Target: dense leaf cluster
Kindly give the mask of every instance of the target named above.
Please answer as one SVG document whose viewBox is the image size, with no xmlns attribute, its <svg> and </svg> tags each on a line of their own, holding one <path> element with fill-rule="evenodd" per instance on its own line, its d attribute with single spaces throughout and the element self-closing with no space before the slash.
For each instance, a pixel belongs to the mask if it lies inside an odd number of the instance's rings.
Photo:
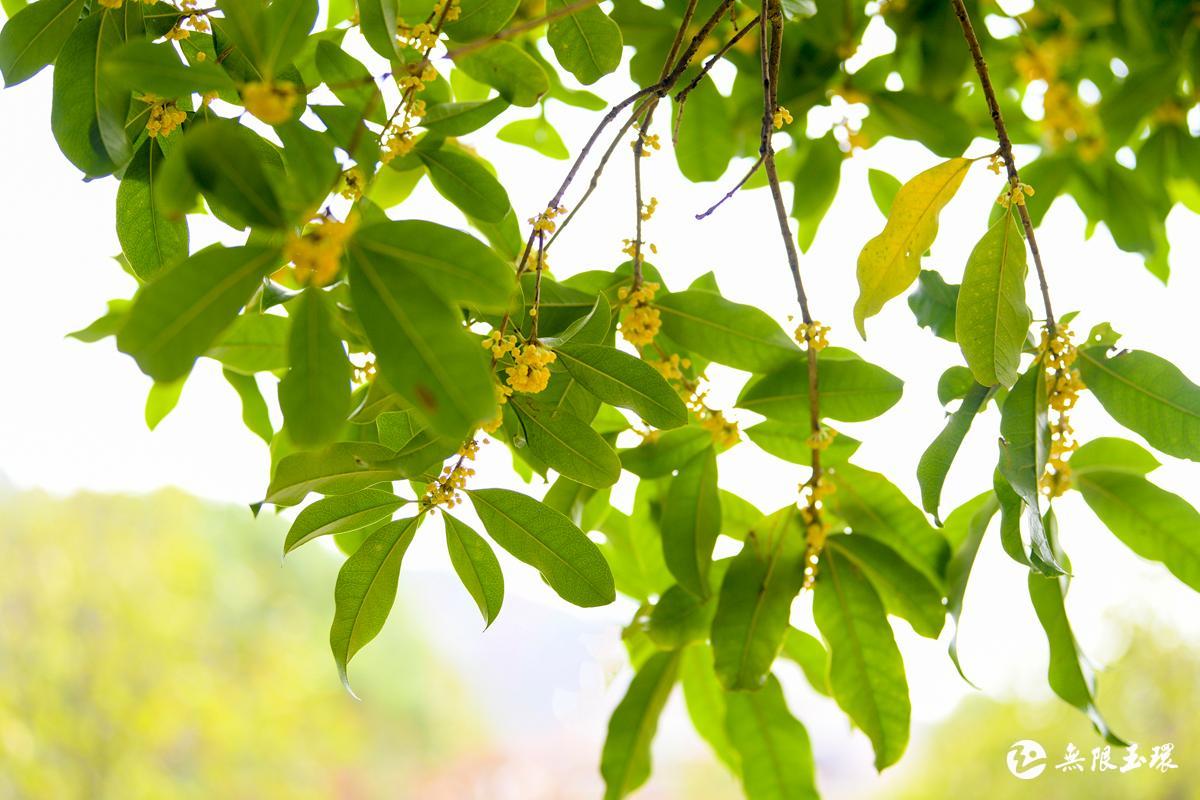
<svg viewBox="0 0 1200 800">
<path fill-rule="evenodd" d="M 1200 460 L 1200 388 L 1153 353 L 1121 351 L 1106 325 L 1076 343 L 1047 303 L 1040 343 L 1025 296 L 1032 231 L 1056 195 L 1065 194 L 1166 279 L 1165 215 L 1175 200 L 1200 209 L 1200 146 L 1185 125 L 1197 45 L 1190 3 L 1047 2 L 1017 20 L 991 16 L 997 35 L 984 38 L 998 101 L 970 90 L 976 69 L 951 2 L 712 2 L 521 3 L 516 0 L 331 0 L 323 15 L 314 0 L 221 0 L 212 8 L 133 0 L 5 0 L 12 17 L 0 34 L 0 67 L 9 86 L 54 63 L 52 131 L 65 156 L 88 178 L 119 178 L 116 223 L 124 264 L 141 286 L 77 336 L 91 342 L 110 335 L 156 383 L 146 406 L 151 426 L 169 412 L 198 357 L 217 361 L 242 402 L 244 423 L 270 446 L 272 469 L 263 504 L 299 506 L 284 552 L 329 535 L 348 556 L 337 580 L 330 642 L 340 672 L 380 632 L 393 604 L 405 551 L 433 513 L 442 516 L 450 561 L 489 625 L 501 610 L 505 581 L 491 542 L 536 570 L 565 601 L 587 607 L 611 603 L 619 591 L 641 606 L 625 634 L 636 675 L 611 720 L 600 767 L 611 798 L 624 797 L 647 780 L 656 719 L 678 683 L 697 729 L 756 799 L 816 796 L 810 744 L 771 670 L 779 655 L 799 663 L 817 691 L 831 695 L 873 743 L 879 770 L 900 759 L 909 735 L 908 685 L 889 615 L 931 638 L 959 615 L 975 552 L 997 512 L 1005 551 L 1030 568 L 1029 592 L 1051 644 L 1050 686 L 1115 742 L 1092 700 L 1092 684 L 1063 609 L 1069 563 L 1057 540 L 1052 498 L 1076 489 L 1120 540 L 1200 590 L 1200 514 L 1145 478 L 1159 463 L 1137 443 L 1111 438 L 1076 444 L 1066 415 L 1085 386 L 1120 423 L 1166 454 Z M 677 165 L 691 181 L 718 180 L 736 157 L 760 157 L 744 185 L 795 183 L 790 215 L 805 251 L 838 190 L 844 155 L 889 135 L 916 140 L 948 160 L 906 182 L 873 172 L 870 187 L 889 221 L 858 258 L 857 327 L 906 290 L 918 323 L 961 346 L 964 364 L 948 368 L 937 389 L 953 413 L 919 462 L 920 509 L 884 476 L 851 463 L 856 444 L 824 423 L 874 420 L 900 400 L 901 380 L 843 348 L 825 347 L 818 323 L 793 336 L 763 311 L 726 299 L 710 273 L 684 288 L 646 262 L 638 240 L 624 265 L 555 279 L 543 262 L 546 238 L 561 232 L 563 186 L 524 238 L 501 174 L 459 139 L 506 115 L 497 136 L 559 160 L 570 155 L 546 117 L 519 118 L 548 99 L 601 111 L 611 103 L 581 88 L 620 68 L 625 46 L 638 94 L 611 107 L 630 116 L 601 161 L 639 119 L 634 161 L 658 143 L 650 127 L 655 104 L 671 105 Z M 961 153 L 1002 115 L 1009 122 L 993 165 L 1009 169 L 1010 185 L 956 286 L 921 266 L 944 209 L 974 163 Z M 719 456 L 743 434 L 766 453 L 813 470 L 804 504 L 791 497 L 764 513 L 719 486 Z M 941 519 L 940 491 L 968 427 L 991 402 L 1001 407 L 1000 446 L 990 489 Z M 482 428 L 510 447 L 518 474 L 553 479 L 543 499 L 470 482 Z M 769 129 L 834 98 L 867 108 L 863 124 L 845 122 L 814 141 L 795 130 L 775 161 Z M 751 374 L 735 404 L 764 418 L 741 433 L 703 398 L 704 369 L 712 362 Z M 475 233 L 406 217 L 404 201 L 423 178 L 465 215 Z M 243 244 L 191 250 L 187 216 L 206 213 L 246 235 Z M 895 32 L 896 50 L 858 65 L 853 55 L 870 23 Z M 792 603 L 809 587 L 819 639 L 790 625 Z M 632 514 L 612 507 L 609 492 L 624 472 L 639 478 Z M 1019 181 L 1004 139 L 1043 146 Z M 274 375 L 284 427 L 276 432 L 256 375 Z M 735 67 L 732 92 L 722 95 L 706 75 L 717 58 Z M 450 510 L 469 499 L 487 539 Z M 737 556 L 713 559 L 719 538 L 737 542 Z"/>
</svg>

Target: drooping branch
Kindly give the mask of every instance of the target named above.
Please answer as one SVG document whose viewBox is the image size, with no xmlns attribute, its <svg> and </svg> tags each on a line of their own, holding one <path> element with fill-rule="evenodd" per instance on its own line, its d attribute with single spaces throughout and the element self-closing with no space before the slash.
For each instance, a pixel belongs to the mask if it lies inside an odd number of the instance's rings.
<svg viewBox="0 0 1200 800">
<path fill-rule="evenodd" d="M 1010 187 L 1014 192 L 1019 191 L 1020 179 L 1012 151 L 1012 143 L 1007 131 L 982 50 L 963 0 L 950 0 L 954 9 L 970 52 L 990 113 L 997 136 L 1000 155 L 1005 164 Z M 1046 316 L 1046 327 L 1051 335 L 1056 331 L 1056 323 L 1051 303 L 1046 275 L 1037 243 L 1032 222 L 1027 209 L 1022 201 L 1017 207 L 1033 257 Z"/>
</svg>

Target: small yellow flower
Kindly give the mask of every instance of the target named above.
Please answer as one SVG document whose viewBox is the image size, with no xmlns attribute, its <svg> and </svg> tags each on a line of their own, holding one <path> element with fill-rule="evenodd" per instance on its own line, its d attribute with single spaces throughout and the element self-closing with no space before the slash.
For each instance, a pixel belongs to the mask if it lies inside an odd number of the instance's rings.
<svg viewBox="0 0 1200 800">
<path fill-rule="evenodd" d="M 151 138 L 164 137 L 168 136 L 182 124 L 187 118 L 187 114 L 176 106 L 176 102 L 162 100 L 152 95 L 146 95 L 141 99 L 150 104 L 149 115 L 146 126 L 147 133 Z"/>
<path fill-rule="evenodd" d="M 242 102 L 247 111 L 265 123 L 272 125 L 280 124 L 290 119 L 299 96 L 298 88 L 293 83 L 286 81 L 256 81 L 241 85 Z"/>
<path fill-rule="evenodd" d="M 357 226 L 356 218 L 350 217 L 344 222 L 323 218 L 302 235 L 290 234 L 283 248 L 284 257 L 294 265 L 294 274 L 297 282 L 303 285 L 324 286 L 336 280 L 340 267 L 340 261 L 346 242 Z"/>
<path fill-rule="evenodd" d="M 806 440 L 806 444 L 809 448 L 814 450 L 823 451 L 829 447 L 833 442 L 838 434 L 836 430 L 823 424 L 819 431 L 812 433 Z"/>
<path fill-rule="evenodd" d="M 660 360 L 654 360 L 647 362 L 655 369 L 668 381 L 679 381 L 683 379 L 683 374 L 682 370 L 690 367 L 691 363 L 690 359 L 681 359 L 678 354 L 672 354 L 669 358 Z"/>
<path fill-rule="evenodd" d="M 637 289 L 631 291 L 629 287 L 622 287 L 618 293 L 620 300 L 630 308 L 621 324 L 622 335 L 629 342 L 637 346 L 649 345 L 653 341 L 661 326 L 660 311 L 649 305 L 659 287 L 657 283 L 645 282 Z"/>
<path fill-rule="evenodd" d="M 658 205 L 658 201 L 656 197 L 651 197 L 649 203 L 644 203 L 640 212 L 640 216 L 643 221 L 647 221 L 651 219 L 656 210 Z"/>
<path fill-rule="evenodd" d="M 782 106 L 777 106 L 773 116 L 773 126 L 777 131 L 785 125 L 793 123 L 793 118 L 788 109 Z"/>
<path fill-rule="evenodd" d="M 1009 187 L 1005 189 L 996 202 L 1006 208 L 1010 207 L 1014 204 L 1020 206 L 1024 206 L 1026 201 L 1026 196 L 1032 196 L 1036 193 L 1033 187 L 1023 183 L 1019 183 L 1015 186 Z"/>
<path fill-rule="evenodd" d="M 465 488 L 469 478 L 475 474 L 475 470 L 464 465 L 466 461 L 473 460 L 478 450 L 479 445 L 474 439 L 470 439 L 458 450 L 456 463 L 444 467 L 441 476 L 427 486 L 426 492 L 421 501 L 421 506 L 429 510 L 443 504 L 448 510 L 462 503 L 461 490 Z"/>
<path fill-rule="evenodd" d="M 794 333 L 794 338 L 801 346 L 806 348 L 811 347 L 814 351 L 819 352 L 828 346 L 827 335 L 830 328 L 815 320 L 810 323 L 800 323 Z"/>
<path fill-rule="evenodd" d="M 342 173 L 342 184 L 339 193 L 342 197 L 351 200 L 356 200 L 362 197 L 363 192 L 366 186 L 366 180 L 362 171 L 357 167 L 352 167 Z"/>
<path fill-rule="evenodd" d="M 644 158 L 648 158 L 651 154 L 650 150 L 660 150 L 661 147 L 658 134 L 647 134 L 634 139 L 631 143 L 631 147 L 636 154 Z M 643 142 L 643 146 L 639 149 L 639 141 Z"/>
<path fill-rule="evenodd" d="M 1002 164 L 1003 163 L 999 154 L 991 155 L 987 169 L 988 169 L 997 175 L 1001 174 Z"/>
<path fill-rule="evenodd" d="M 709 431 L 715 444 L 722 448 L 728 448 L 738 443 L 740 439 L 738 424 L 727 419 L 721 410 L 708 409 L 700 421 L 700 426 Z"/>
<path fill-rule="evenodd" d="M 494 329 L 483 342 L 482 347 L 491 351 L 494 360 L 498 360 L 516 349 L 517 345 L 517 341 L 515 336 L 503 336 L 500 331 Z M 499 400 L 502 404 L 505 400 Z"/>
<path fill-rule="evenodd" d="M 535 233 L 552 233 L 556 230 L 557 224 L 555 218 L 567 212 L 567 208 L 561 205 L 557 207 L 549 207 L 535 217 L 530 217 L 528 221 Z"/>
<path fill-rule="evenodd" d="M 514 350 L 514 365 L 505 369 L 508 385 L 515 391 L 531 394 L 541 393 L 547 386 L 550 379 L 550 372 L 548 365 L 556 360 L 556 353 L 536 343 L 529 343 L 518 350 Z"/>
</svg>

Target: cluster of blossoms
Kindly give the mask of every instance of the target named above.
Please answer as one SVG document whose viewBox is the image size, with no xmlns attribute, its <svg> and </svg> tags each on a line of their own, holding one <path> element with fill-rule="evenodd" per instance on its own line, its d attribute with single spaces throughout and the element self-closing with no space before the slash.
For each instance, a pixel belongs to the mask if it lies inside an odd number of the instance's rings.
<svg viewBox="0 0 1200 800">
<path fill-rule="evenodd" d="M 831 526 L 822 516 L 823 499 L 836 491 L 836 486 L 822 477 L 801 484 L 800 493 L 803 504 L 800 510 L 801 521 L 804 526 L 806 545 L 803 587 L 810 590 L 816 578 L 819 559 Z"/>
<path fill-rule="evenodd" d="M 660 150 L 661 146 L 658 134 L 638 134 L 640 135 L 631 142 L 631 146 L 635 154 L 643 158 L 647 158 L 651 156 L 651 150 Z"/>
<path fill-rule="evenodd" d="M 1014 186 L 1006 187 L 997 199 L 997 203 L 1005 208 L 1009 208 L 1013 205 L 1024 206 L 1026 201 L 1026 196 L 1033 196 L 1035 192 L 1034 188 L 1028 184 L 1018 183 Z"/>
<path fill-rule="evenodd" d="M 989 158 L 987 169 L 998 175 L 1000 174 L 1003 166 L 1003 162 L 999 153 L 994 153 Z"/>
<path fill-rule="evenodd" d="M 468 478 L 475 474 L 475 469 L 464 466 L 466 461 L 475 459 L 480 444 L 474 439 L 470 439 L 461 446 L 457 453 L 457 461 L 452 465 L 445 466 L 440 477 L 428 485 L 421 502 L 423 508 L 435 510 L 438 505 L 443 505 L 448 509 L 462 503 L 461 490 L 465 488 Z"/>
<path fill-rule="evenodd" d="M 622 253 L 629 256 L 631 259 L 635 259 L 640 263 L 645 259 L 640 245 L 644 244 L 653 254 L 657 254 L 657 248 L 655 244 L 651 243 L 642 243 L 632 239 L 623 239 Z"/>
<path fill-rule="evenodd" d="M 644 346 L 652 343 L 661 326 L 660 311 L 650 305 L 660 284 L 645 281 L 640 287 L 632 290 L 628 287 L 622 287 L 618 294 L 619 298 L 629 309 L 621 325 L 622 336 L 634 346 Z"/>
<path fill-rule="evenodd" d="M 815 320 L 809 323 L 800 323 L 794 333 L 794 337 L 800 346 L 806 348 L 812 348 L 815 352 L 819 352 L 828 346 L 827 335 L 830 328 Z"/>
<path fill-rule="evenodd" d="M 723 449 L 727 449 L 740 442 L 740 434 L 738 424 L 727 419 L 722 411 L 710 408 L 706 403 L 707 392 L 695 387 L 685 399 L 686 406 L 698 419 L 700 426 L 709 432 L 712 437 L 714 444 Z"/>
<path fill-rule="evenodd" d="M 149 104 L 149 114 L 146 126 L 147 133 L 150 138 L 164 137 L 168 136 L 180 126 L 187 118 L 187 113 L 178 108 L 174 100 L 165 100 L 153 94 L 146 94 L 139 99 Z"/>
<path fill-rule="evenodd" d="M 342 197 L 353 201 L 361 198 L 367 184 L 366 179 L 362 171 L 357 167 L 352 167 L 342 172 L 339 193 Z"/>
<path fill-rule="evenodd" d="M 549 365 L 556 360 L 556 354 L 551 350 L 537 343 L 531 342 L 518 349 L 513 348 L 514 365 L 506 368 L 507 382 L 513 391 L 531 394 L 539 393 L 546 389 L 550 379 Z"/>
<path fill-rule="evenodd" d="M 807 447 L 813 450 L 822 451 L 826 450 L 833 442 L 838 434 L 836 430 L 826 425 L 822 424 L 819 430 L 813 432 L 807 438 L 805 443 Z"/>
<path fill-rule="evenodd" d="M 507 386 L 502 386 L 497 397 L 498 403 L 503 404 L 514 391 L 530 394 L 537 394 L 546 389 L 550 379 L 549 364 L 553 363 L 557 357 L 553 351 L 535 342 L 529 342 L 522 346 L 518 344 L 516 337 L 503 335 L 500 331 L 494 331 L 483 341 L 483 347 L 491 352 L 494 361 L 509 355 L 513 357 L 514 364 L 506 368 Z"/>
<path fill-rule="evenodd" d="M 691 367 L 691 360 L 684 358 L 682 360 L 678 354 L 671 354 L 669 357 L 658 360 L 649 361 L 648 363 L 661 374 L 664 379 L 668 381 L 682 381 L 684 377 L 682 370 Z"/>
<path fill-rule="evenodd" d="M 294 276 L 299 285 L 325 286 L 332 282 L 338 275 L 341 257 L 347 240 L 357 227 L 357 220 L 353 216 L 342 222 L 323 216 L 303 234 L 290 233 L 283 250 L 285 258 L 294 265 Z"/>
<path fill-rule="evenodd" d="M 532 227 L 534 232 L 539 234 L 554 233 L 558 225 L 554 220 L 559 216 L 567 212 L 567 208 L 561 205 L 557 207 L 549 207 L 543 212 L 534 217 L 529 218 L 528 222 Z M 543 254 L 543 267 L 545 264 Z"/>
<path fill-rule="evenodd" d="M 640 218 L 644 221 L 650 220 L 656 210 L 658 205 L 658 201 L 656 197 L 652 197 L 648 203 L 644 203 L 640 212 Z"/>
<path fill-rule="evenodd" d="M 284 123 L 290 119 L 300 95 L 296 85 L 288 81 L 256 81 L 243 84 L 240 88 L 243 105 L 248 112 L 266 124 L 273 125 Z"/>
<path fill-rule="evenodd" d="M 202 33 L 206 33 L 211 29 L 206 17 L 196 11 L 197 0 L 184 0 L 180 5 L 180 10 L 185 14 L 170 31 L 165 34 L 165 38 L 178 41 L 188 38 L 193 30 Z M 206 53 L 200 49 L 196 55 L 197 59 L 203 61 L 206 57 Z M 143 0 L 143 2 L 153 2 L 153 0 Z M 185 23 L 188 27 L 184 27 Z"/>
<path fill-rule="evenodd" d="M 777 106 L 773 116 L 773 126 L 777 131 L 785 125 L 793 123 L 793 118 L 788 109 L 782 106 Z"/>
<path fill-rule="evenodd" d="M 1069 36 L 1052 36 L 1038 44 L 1026 43 L 1025 51 L 1014 57 L 1014 67 L 1028 82 L 1043 81 L 1046 85 L 1042 103 L 1043 111 L 1041 126 L 1050 144 L 1056 148 L 1068 142 L 1074 143 L 1080 156 L 1086 161 L 1092 161 L 1104 152 L 1105 138 L 1101 127 L 1093 114 L 1081 104 L 1073 82 L 1060 78 L 1060 68 L 1064 63 L 1068 64 L 1078 57 L 1076 51 L 1077 44 Z"/>
<path fill-rule="evenodd" d="M 1043 493 L 1052 498 L 1060 496 L 1069 488 L 1071 471 L 1068 461 L 1071 455 L 1078 446 L 1068 415 L 1077 402 L 1079 392 L 1085 388 L 1078 369 L 1073 366 L 1077 356 L 1077 350 L 1071 339 L 1071 331 L 1065 326 L 1059 325 L 1052 336 L 1044 329 L 1040 346 L 1044 367 L 1047 371 L 1050 439 L 1050 448 L 1047 461 L 1047 471 L 1040 479 L 1040 487 Z"/>
<path fill-rule="evenodd" d="M 381 159 L 385 164 L 410 153 L 415 144 L 414 124 L 426 114 L 425 100 L 415 98 L 416 93 L 424 90 L 427 84 L 435 80 L 439 74 L 429 60 L 429 53 L 437 45 L 442 23 L 457 20 L 461 13 L 457 0 L 439 0 L 427 21 L 411 26 L 401 24 L 397 25 L 397 41 L 401 46 L 411 48 L 422 53 L 421 59 L 403 67 L 403 74 L 397 74 L 396 82 L 402 93 L 400 105 L 383 134 Z"/>
</svg>

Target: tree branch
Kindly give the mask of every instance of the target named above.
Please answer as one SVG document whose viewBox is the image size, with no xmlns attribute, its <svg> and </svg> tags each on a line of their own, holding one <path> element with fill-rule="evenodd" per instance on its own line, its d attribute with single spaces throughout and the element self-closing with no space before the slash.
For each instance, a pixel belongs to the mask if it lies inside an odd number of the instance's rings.
<svg viewBox="0 0 1200 800">
<path fill-rule="evenodd" d="M 1001 156 L 1005 163 L 1010 186 L 1015 190 L 1021 182 L 1012 151 L 1012 144 L 1005 125 L 981 47 L 963 0 L 950 0 L 957 16 L 974 63 L 996 132 Z M 1017 203 L 1018 209 L 1034 261 L 1046 315 L 1046 327 L 1052 335 L 1056 329 L 1056 323 L 1051 304 L 1047 280 L 1029 213 L 1024 204 Z"/>
</svg>

